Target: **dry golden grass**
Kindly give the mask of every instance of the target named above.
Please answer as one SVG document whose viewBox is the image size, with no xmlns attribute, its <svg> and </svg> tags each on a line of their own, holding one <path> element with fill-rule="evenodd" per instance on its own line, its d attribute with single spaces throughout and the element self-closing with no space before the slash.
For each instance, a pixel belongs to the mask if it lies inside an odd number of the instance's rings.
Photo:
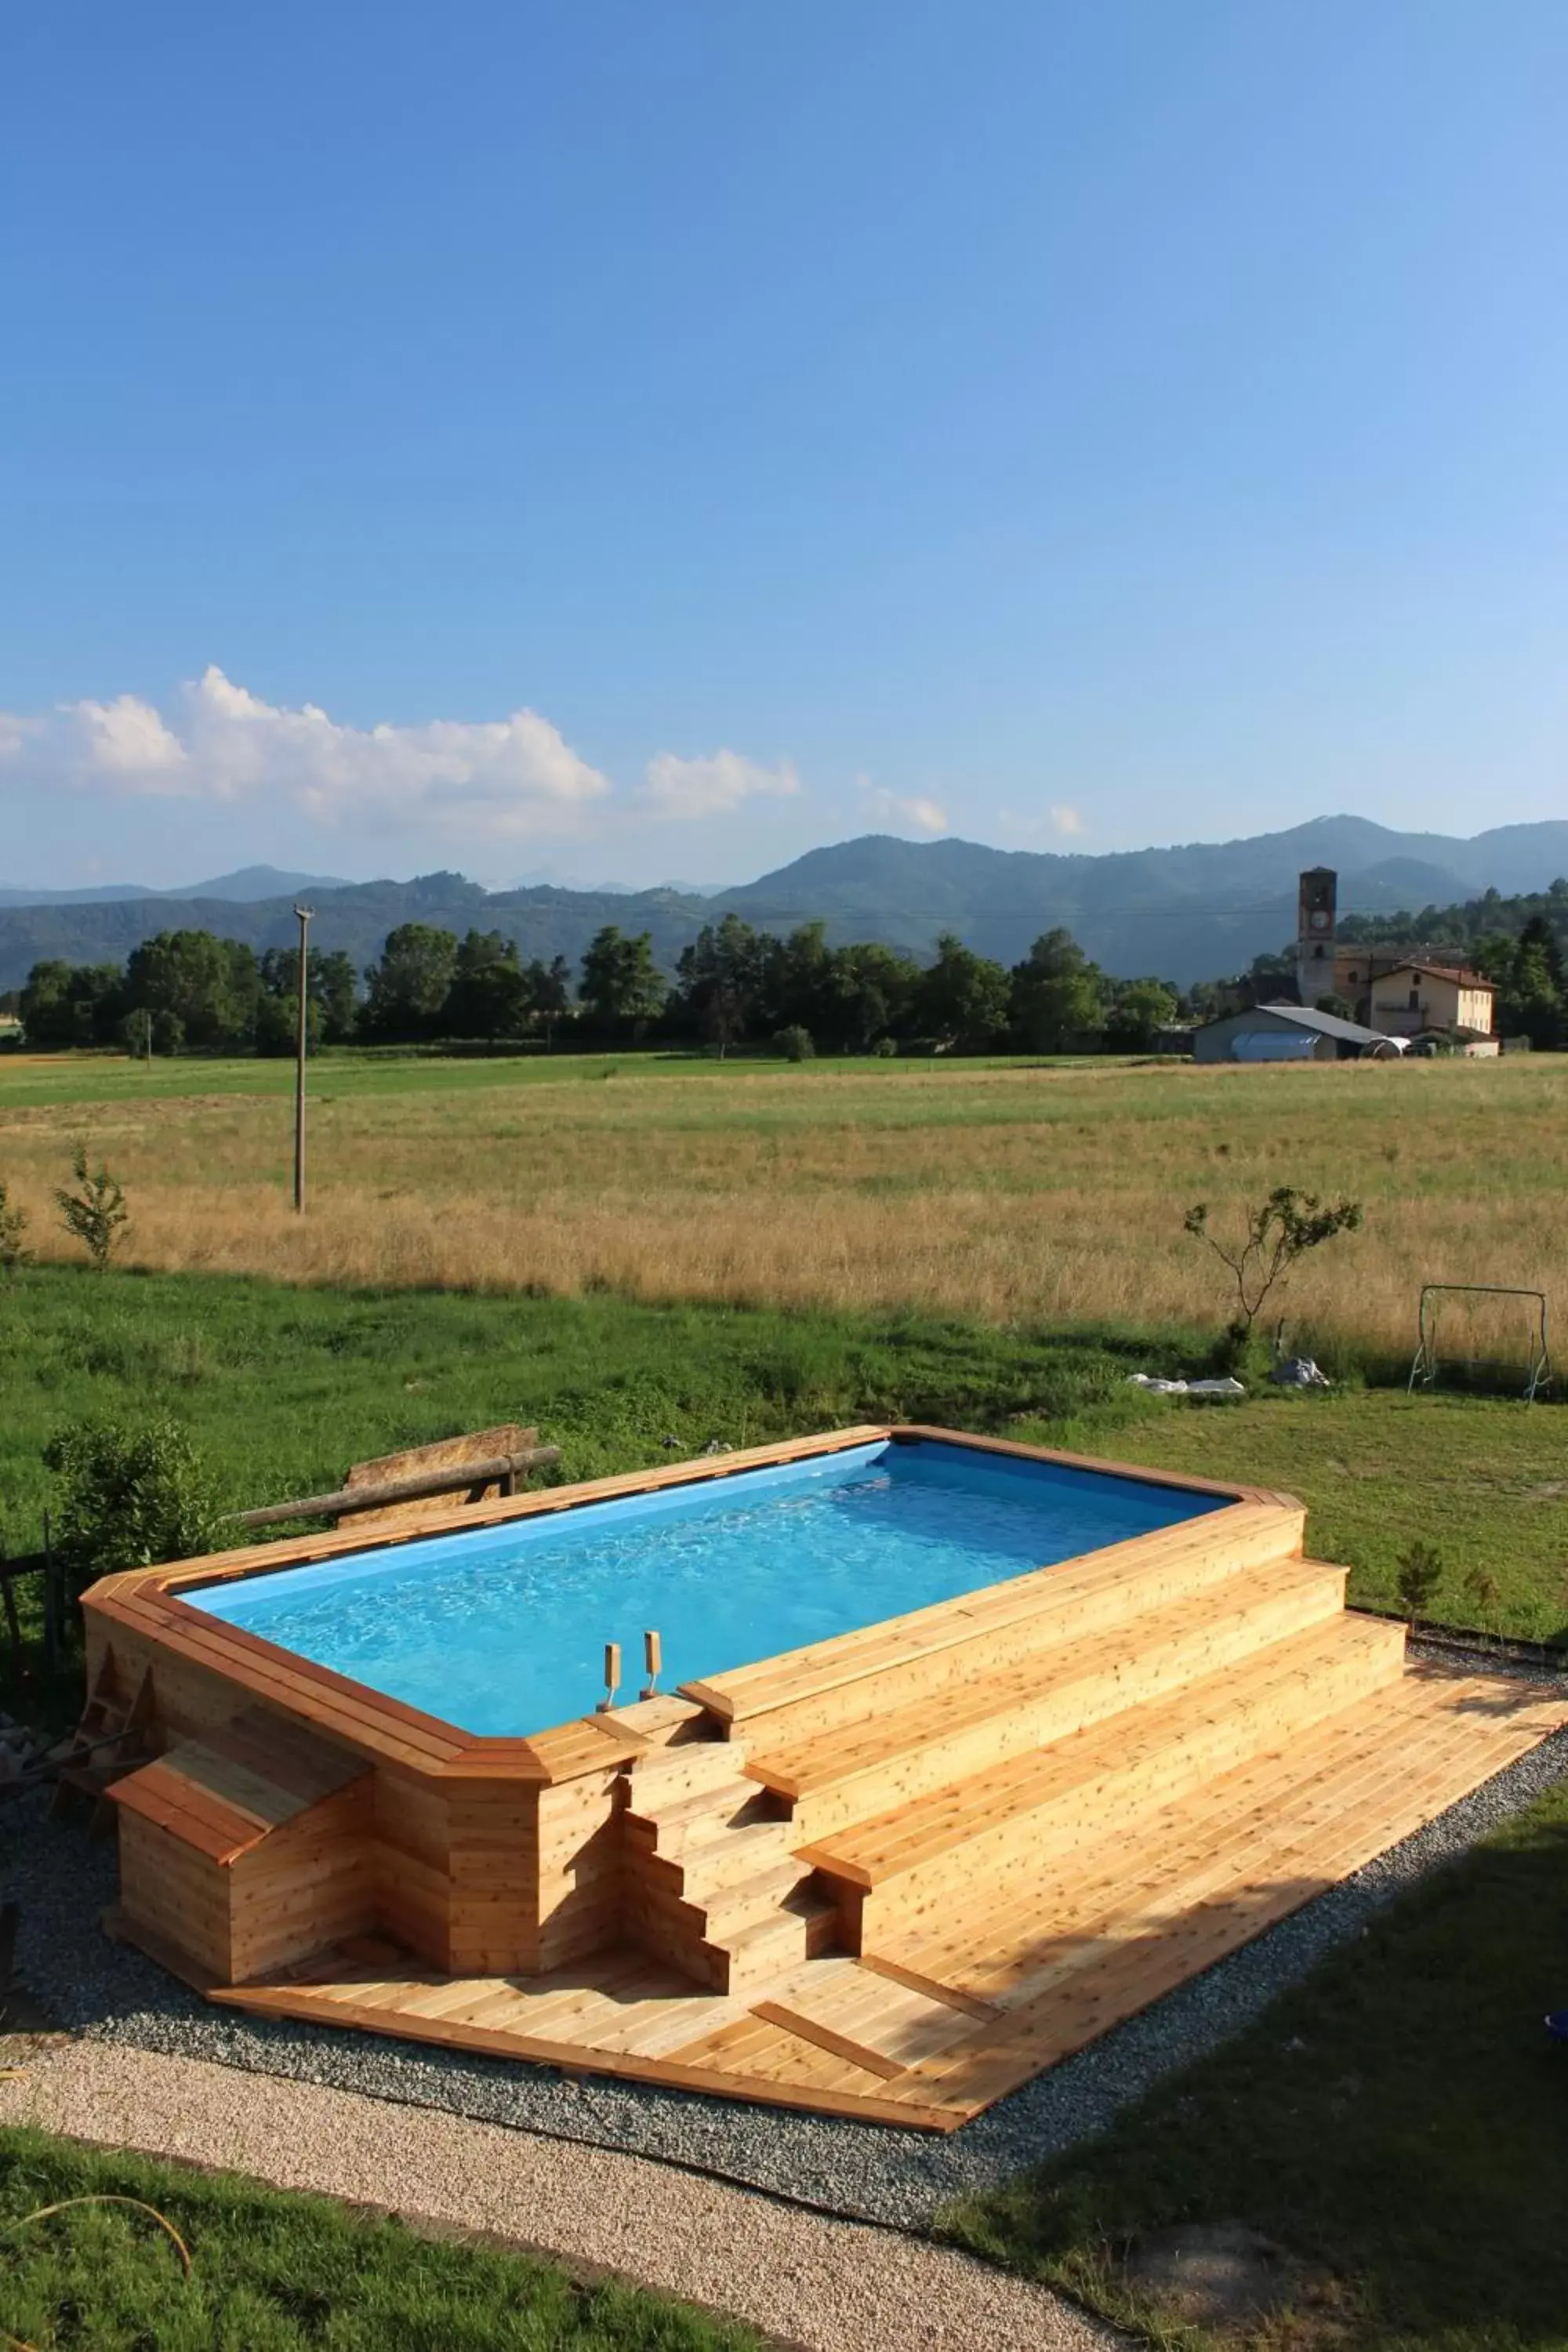
<svg viewBox="0 0 1568 2352">
<path fill-rule="evenodd" d="M 1366 1224 L 1300 1270 L 1290 1299 L 1302 1328 L 1353 1345 L 1407 1349 L 1423 1278 L 1561 1286 L 1565 1254 L 1563 1155 L 1568 1137 L 1568 1059 L 1241 1069 L 922 1066 L 637 1075 L 521 1082 L 503 1069 L 444 1087 L 416 1065 L 369 1087 L 324 1068 L 312 1078 L 310 1202 L 303 1223 L 289 1206 L 290 1104 L 276 1090 L 8 1107 L 0 1074 L 0 1167 L 43 1255 L 72 1255 L 49 1201 L 78 1135 L 121 1178 L 133 1213 L 124 1262 L 163 1270 L 245 1271 L 307 1283 L 616 1290 L 634 1297 L 933 1309 L 1012 1319 L 1214 1322 L 1225 1304 L 1219 1268 L 1181 1228 L 1187 1205 L 1207 1199 L 1216 1222 L 1281 1181 L 1363 1201 Z"/>
</svg>

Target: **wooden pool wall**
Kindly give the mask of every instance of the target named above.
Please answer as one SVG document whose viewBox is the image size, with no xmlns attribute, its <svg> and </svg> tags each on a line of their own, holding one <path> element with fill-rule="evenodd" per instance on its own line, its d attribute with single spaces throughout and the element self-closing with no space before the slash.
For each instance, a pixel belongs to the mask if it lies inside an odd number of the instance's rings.
<svg viewBox="0 0 1568 2352">
<path fill-rule="evenodd" d="M 446 1975 L 538 1975 L 635 1935 L 623 1826 L 628 1764 L 698 1723 L 709 1735 L 724 1725 L 715 1685 L 692 1686 L 703 1708 L 673 1702 L 578 1718 L 523 1739 L 473 1737 L 190 1606 L 182 1591 L 634 1494 L 723 1479 L 750 1468 L 814 1458 L 882 1441 L 935 1440 L 1220 1496 L 1236 1507 L 1280 1502 L 1274 1495 L 920 1426 L 872 1425 L 468 1507 L 440 1507 L 369 1539 L 362 1529 L 274 1543 L 104 1579 L 85 1595 L 89 1675 L 129 1700 L 149 1676 L 154 1748 L 197 1743 L 208 1759 L 205 1772 L 138 1774 L 136 1801 L 121 1808 L 121 1923 L 132 1937 L 196 1984 L 237 1984 L 281 1969 L 342 1937 L 384 1933 Z M 938 1647 L 974 1595 L 886 1621 Z M 836 1653 L 865 1637 L 849 1634 L 797 1654 L 817 1681 L 831 1680 Z M 1115 1548 L 1135 1557 L 1166 1541 L 1172 1530 L 1156 1530 Z M 1232 1514 L 1222 1508 L 1205 1521 L 1221 1545 Z M 789 1669 L 788 1657 L 744 1669 L 748 1676 Z"/>
</svg>

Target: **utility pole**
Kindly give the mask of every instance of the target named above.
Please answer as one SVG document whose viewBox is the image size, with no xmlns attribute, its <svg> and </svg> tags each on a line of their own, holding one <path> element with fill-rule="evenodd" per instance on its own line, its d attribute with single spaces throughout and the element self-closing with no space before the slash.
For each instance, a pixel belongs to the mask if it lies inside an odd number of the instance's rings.
<svg viewBox="0 0 1568 2352">
<path fill-rule="evenodd" d="M 300 923 L 294 1174 L 294 1207 L 297 1213 L 304 1213 L 306 1072 L 308 1039 L 308 928 L 313 909 L 297 905 L 293 910 Z"/>
</svg>

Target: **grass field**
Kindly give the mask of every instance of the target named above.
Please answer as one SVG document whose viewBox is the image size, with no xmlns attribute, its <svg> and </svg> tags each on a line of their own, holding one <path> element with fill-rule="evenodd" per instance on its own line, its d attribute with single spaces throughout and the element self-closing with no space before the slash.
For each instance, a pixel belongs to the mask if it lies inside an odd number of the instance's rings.
<svg viewBox="0 0 1568 2352">
<path fill-rule="evenodd" d="M 580 2285 L 552 2265 L 475 2246 L 426 2241 L 396 2222 L 357 2216 L 324 2200 L 270 2191 L 237 2178 L 202 2175 L 128 2157 L 90 2154 L 30 2131 L 5 2130 L 0 2139 L 0 2342 L 42 2352 L 745 2352 L 759 2342 L 752 2332 L 620 2284 Z M 121 2205 L 89 2204 L 31 2223 L 24 2217 L 69 2198 L 107 2196 L 139 2198 L 163 2215 L 189 2250 L 188 2278 L 174 2245 L 150 2216 Z"/>
<path fill-rule="evenodd" d="M 310 1208 L 303 1222 L 289 1212 L 289 1071 L 266 1063 L 0 1062 L 0 1170 L 43 1252 L 69 1255 L 50 1204 L 78 1137 L 126 1184 L 132 1213 L 127 1261 L 157 1271 L 255 1272 L 299 1283 L 459 1286 L 573 1296 L 606 1288 L 628 1298 L 973 1315 L 1002 1324 L 1216 1328 L 1226 1307 L 1218 1268 L 1181 1229 L 1186 1206 L 1208 1199 L 1216 1216 L 1284 1181 L 1364 1202 L 1366 1226 L 1303 1266 L 1289 1302 L 1297 1335 L 1326 1361 L 1408 1362 L 1422 1279 L 1490 1281 L 1560 1289 L 1568 1246 L 1560 1208 L 1568 1058 L 1497 1063 L 1350 1064 L 1294 1069 L 910 1062 L 773 1065 L 659 1061 L 324 1061 L 311 1072 Z"/>
<path fill-rule="evenodd" d="M 155 1408 L 184 1421 L 234 1507 L 331 1487 L 352 1461 L 501 1419 L 537 1423 L 563 1449 L 562 1478 L 589 1477 L 697 1454 L 711 1440 L 741 1446 L 868 1418 L 929 1421 L 1296 1491 L 1310 1507 L 1310 1538 L 1321 1556 L 1352 1565 L 1353 1599 L 1390 1601 L 1400 1553 L 1415 1536 L 1436 1545 L 1446 1573 L 1430 1614 L 1466 1623 L 1480 1615 L 1467 1582 L 1482 1569 L 1499 1588 L 1489 1628 L 1542 1639 L 1568 1635 L 1568 1412 L 1562 1406 L 1361 1390 L 1326 1395 L 1262 1394 L 1237 1406 L 1145 1400 L 1126 1386 L 1127 1372 L 1153 1360 L 1178 1367 L 1198 1360 L 1202 1346 L 1124 1329 L 1064 1334 L 955 1318 L 654 1305 L 600 1294 L 572 1299 L 404 1291 L 336 1292 L 230 1276 L 138 1276 L 41 1265 L 0 1285 L 0 1359 L 7 1367 L 0 1436 L 0 1534 L 16 1553 L 36 1549 L 49 1488 L 40 1453 L 55 1430 L 78 1418 L 139 1421 Z"/>
<path fill-rule="evenodd" d="M 1227 2048 L 1163 2086 L 1100 2138 L 1035 2176 L 948 2217 L 950 2233 L 972 2249 L 1063 2287 L 1166 2347 L 1249 2346 L 1266 2352 L 1557 2352 L 1568 2344 L 1568 2234 L 1563 2207 L 1568 2170 L 1568 2051 L 1548 2043 L 1542 2014 L 1568 2005 L 1568 1791 L 1560 1790 L 1397 1904 L 1360 1939 L 1331 1958 Z M 1271 2266 L 1286 2284 L 1284 2309 L 1223 2327 L 1188 2324 L 1168 2296 L 1139 2285 L 1138 2249 L 1154 2231 L 1229 2224 L 1258 2232 L 1279 2251 Z"/>
</svg>

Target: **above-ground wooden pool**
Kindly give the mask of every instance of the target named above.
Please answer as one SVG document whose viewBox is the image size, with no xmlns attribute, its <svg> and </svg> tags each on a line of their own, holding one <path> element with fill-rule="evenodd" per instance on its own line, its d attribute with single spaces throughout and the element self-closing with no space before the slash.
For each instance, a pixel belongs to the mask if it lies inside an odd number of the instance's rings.
<svg viewBox="0 0 1568 2352">
<path fill-rule="evenodd" d="M 1525 1684 L 1405 1667 L 1403 1629 L 1344 1612 L 1344 1570 L 1303 1559 L 1304 1511 L 1290 1496 L 1096 1463 L 945 1431 L 877 1425 L 363 1528 L 110 1577 L 86 1595 L 89 1673 L 99 1702 L 135 1710 L 156 1754 L 111 1787 L 121 1835 L 121 1903 L 110 1925 L 216 2000 L 739 2096 L 949 2129 L 1381 1851 L 1556 1727 L 1563 1705 Z M 598 1710 L 605 1641 L 636 1658 L 645 1629 L 659 1630 L 673 1692 Z"/>
</svg>

